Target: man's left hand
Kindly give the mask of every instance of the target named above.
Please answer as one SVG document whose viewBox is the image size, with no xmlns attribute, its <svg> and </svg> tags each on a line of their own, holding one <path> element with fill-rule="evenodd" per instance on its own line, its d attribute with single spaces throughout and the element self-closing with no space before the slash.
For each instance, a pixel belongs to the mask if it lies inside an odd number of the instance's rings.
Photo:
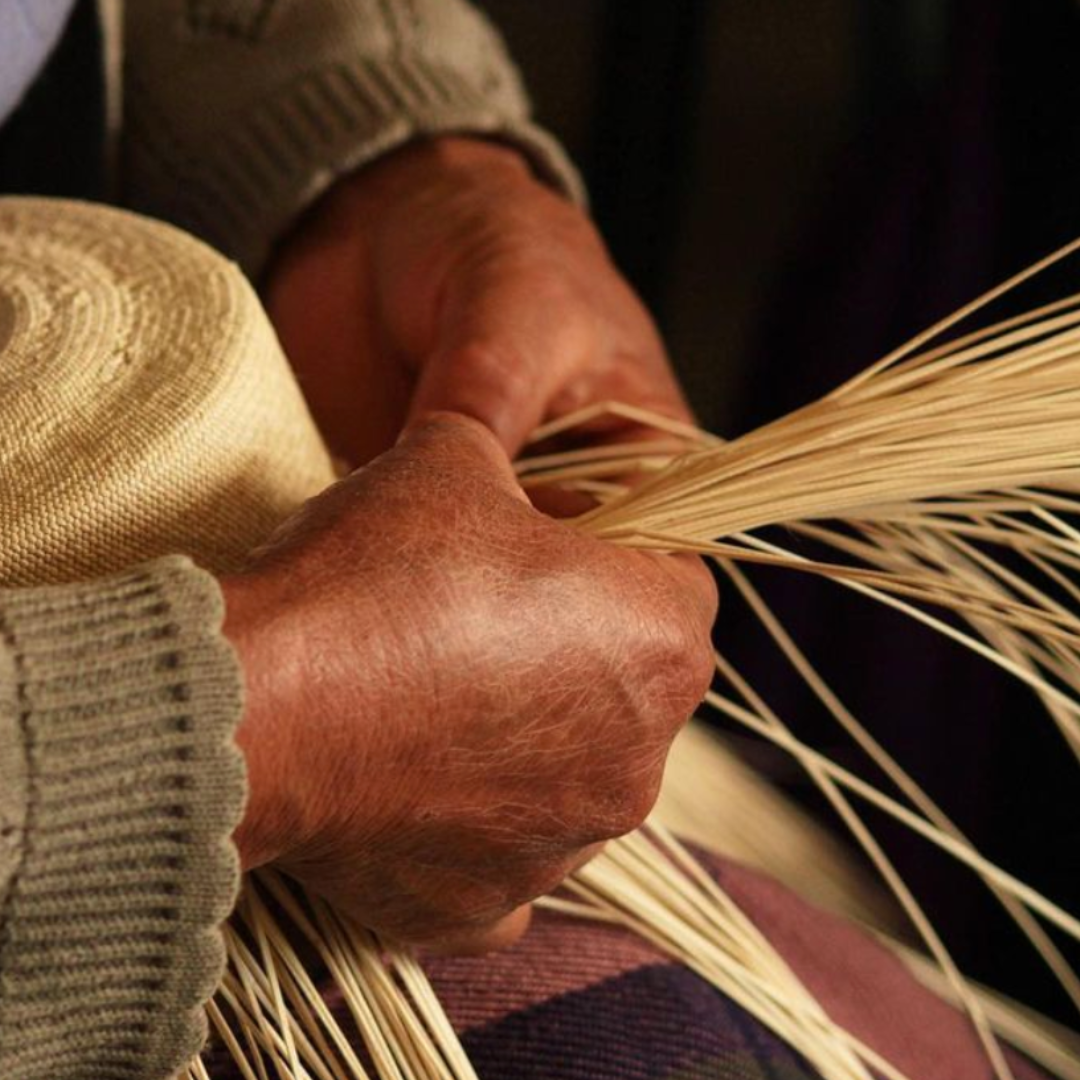
<svg viewBox="0 0 1080 1080">
<path fill-rule="evenodd" d="M 688 421 L 690 416 L 651 318 L 613 264 L 597 232 L 583 211 L 536 179 L 517 150 L 477 139 L 447 137 L 415 142 L 334 186 L 281 246 L 267 280 L 266 304 L 317 420 L 334 452 L 356 466 L 391 446 L 405 423 L 437 410 L 462 412 L 487 424 L 512 456 L 536 425 L 599 401 L 620 400 Z"/>
</svg>

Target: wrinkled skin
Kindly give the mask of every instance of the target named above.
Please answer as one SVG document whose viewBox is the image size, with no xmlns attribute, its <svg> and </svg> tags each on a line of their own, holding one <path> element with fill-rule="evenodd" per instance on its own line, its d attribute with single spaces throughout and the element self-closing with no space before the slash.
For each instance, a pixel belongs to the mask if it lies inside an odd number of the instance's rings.
<svg viewBox="0 0 1080 1080">
<path fill-rule="evenodd" d="M 413 143 L 336 185 L 281 245 L 263 286 L 267 307 L 330 448 L 353 466 L 377 460 L 310 503 L 241 576 L 224 583 L 229 634 L 246 670 L 247 706 L 239 737 L 249 768 L 250 800 L 237 840 L 245 867 L 273 861 L 378 931 L 462 951 L 506 945 L 526 928 L 529 900 L 549 890 L 602 843 L 639 825 L 654 801 L 669 743 L 705 689 L 712 664 L 708 635 L 717 603 L 712 581 L 698 561 L 624 552 L 591 540 L 531 508 L 513 479 L 508 460 L 538 423 L 600 400 L 617 399 L 690 420 L 652 320 L 612 264 L 587 215 L 536 179 L 516 150 L 470 138 L 440 138 Z M 600 424 L 588 438 L 633 437 L 633 430 Z M 383 457 L 408 423 L 413 433 Z"/>
<path fill-rule="evenodd" d="M 615 267 L 587 215 L 532 176 L 521 156 L 508 148 L 472 140 L 446 138 L 412 144 L 337 186 L 285 244 L 271 272 L 265 295 L 269 311 L 315 415 L 335 452 L 355 466 L 391 446 L 404 421 L 434 409 L 473 415 L 492 429 L 512 456 L 536 425 L 596 402 L 617 399 L 688 421 L 691 417 L 650 316 Z"/>
<path fill-rule="evenodd" d="M 238 736 L 248 762 L 251 799 L 237 839 L 246 867 L 272 860 L 372 928 L 406 940 L 478 949 L 511 941 L 528 921 L 524 903 L 553 887 L 599 843 L 637 827 L 653 804 L 669 744 L 703 693 L 711 671 L 709 636 L 715 601 L 710 577 L 696 560 L 648 555 L 597 542 L 531 508 L 514 479 L 507 457 L 490 432 L 472 420 L 447 413 L 421 424 L 393 450 L 313 500 L 259 553 L 248 572 L 225 583 L 228 633 L 245 659 L 250 703 Z"/>
</svg>

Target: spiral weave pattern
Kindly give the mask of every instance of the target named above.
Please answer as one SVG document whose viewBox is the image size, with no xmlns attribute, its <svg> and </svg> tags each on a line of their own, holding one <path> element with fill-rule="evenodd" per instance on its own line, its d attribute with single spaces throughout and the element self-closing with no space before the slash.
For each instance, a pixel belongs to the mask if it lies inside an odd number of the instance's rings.
<svg viewBox="0 0 1080 1080">
<path fill-rule="evenodd" d="M 200 242 L 166 225 L 102 206 L 26 198 L 0 199 L 0 468 L 0 583 L 8 586 L 72 581 L 168 553 L 184 552 L 212 570 L 229 568 L 302 501 L 334 479 L 330 460 L 255 293 L 237 268 Z"/>
</svg>

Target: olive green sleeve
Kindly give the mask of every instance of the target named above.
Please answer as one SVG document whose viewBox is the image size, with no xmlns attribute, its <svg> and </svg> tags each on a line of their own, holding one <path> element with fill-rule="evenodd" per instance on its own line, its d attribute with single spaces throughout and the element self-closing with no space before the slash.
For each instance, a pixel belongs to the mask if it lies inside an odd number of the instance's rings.
<svg viewBox="0 0 1080 1080">
<path fill-rule="evenodd" d="M 232 737 L 242 708 L 239 668 L 221 632 L 222 602 L 216 581 L 184 558 L 166 558 L 100 581 L 69 586 L 0 590 L 0 1077 L 22 1080 L 156 1080 L 170 1077 L 198 1051 L 206 1035 L 202 1007 L 220 979 L 224 958 L 219 927 L 234 903 L 240 874 L 231 838 L 244 800 L 244 765 Z"/>
<path fill-rule="evenodd" d="M 142 0 L 125 4 L 124 180 L 127 200 L 134 208 L 165 218 L 197 234 L 239 262 L 252 275 L 259 271 L 274 241 L 337 178 L 418 137 L 449 133 L 473 134 L 514 144 L 530 159 L 537 173 L 573 198 L 583 198 L 579 177 L 556 142 L 532 122 L 528 100 L 497 32 L 479 12 L 463 0 Z"/>
</svg>

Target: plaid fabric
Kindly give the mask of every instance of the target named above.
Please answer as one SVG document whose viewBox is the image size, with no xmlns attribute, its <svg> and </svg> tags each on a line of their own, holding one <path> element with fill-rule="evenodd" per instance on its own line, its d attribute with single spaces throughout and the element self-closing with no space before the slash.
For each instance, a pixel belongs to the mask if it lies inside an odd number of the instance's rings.
<svg viewBox="0 0 1080 1080">
<path fill-rule="evenodd" d="M 539 912 L 528 935 L 510 951 L 477 958 L 433 958 L 424 966 L 482 1080 L 811 1080 L 819 1075 L 765 1027 L 686 968 L 666 960 L 657 950 L 624 930 Z M 809 906 L 774 881 L 725 860 L 713 860 L 717 878 L 770 939 L 830 1014 L 913 1080 L 990 1080 L 992 1072 L 965 1017 L 921 988 L 892 956 L 854 927 Z M 1011 1055 L 1017 1080 L 1039 1080 L 1045 1075 L 1018 1055 Z M 238 1076 L 216 1053 L 211 1073 L 216 1080 Z M 328 1000 L 345 1031 L 351 1027 L 336 993 L 328 991 Z"/>
</svg>

